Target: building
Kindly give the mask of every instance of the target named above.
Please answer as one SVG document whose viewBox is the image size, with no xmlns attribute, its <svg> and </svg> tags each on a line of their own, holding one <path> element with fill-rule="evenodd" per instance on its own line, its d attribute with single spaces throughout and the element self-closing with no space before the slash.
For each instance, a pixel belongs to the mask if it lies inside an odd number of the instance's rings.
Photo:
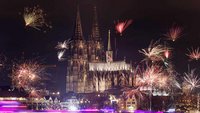
<svg viewBox="0 0 200 113">
<path fill-rule="evenodd" d="M 108 37 L 108 41 L 107 50 L 105 53 L 104 47 L 100 33 L 97 17 L 97 9 L 98 8 L 94 7 L 94 17 L 93 21 L 91 34 L 88 40 L 84 38 L 82 29 L 80 11 L 79 13 L 79 8 L 78 6 L 77 11 L 75 29 L 71 44 L 70 45 L 70 53 L 68 63 L 66 81 L 66 92 L 84 93 L 101 92 L 102 92 L 111 88 L 120 86 L 133 85 L 133 78 L 131 74 L 131 65 L 126 63 L 125 61 L 113 61 L 113 52 L 111 48 L 110 34 L 109 30 Z"/>
<path fill-rule="evenodd" d="M 137 109 L 138 108 L 137 101 L 134 97 L 129 97 L 127 98 L 120 98 L 119 102 L 118 103 L 118 107 L 119 111 L 132 111 Z"/>
<path fill-rule="evenodd" d="M 9 86 L 1 86 L 0 89 L 0 101 L 18 101 L 22 103 L 26 103 L 27 101 L 28 95 L 24 90 L 20 89 L 20 90 L 13 88 L 12 88 Z"/>
<path fill-rule="evenodd" d="M 179 112 L 190 113 L 190 111 L 194 110 L 198 110 L 199 108 L 199 100 L 198 96 L 191 94 L 190 95 L 182 94 L 183 95 L 179 95 L 176 100 L 176 112 Z M 196 113 L 198 113 L 197 111 Z"/>
</svg>

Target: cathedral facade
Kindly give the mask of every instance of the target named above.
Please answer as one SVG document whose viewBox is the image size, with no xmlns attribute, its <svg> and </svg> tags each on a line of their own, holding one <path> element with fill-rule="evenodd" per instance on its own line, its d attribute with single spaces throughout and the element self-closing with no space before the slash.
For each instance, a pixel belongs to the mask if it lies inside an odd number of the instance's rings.
<svg viewBox="0 0 200 113">
<path fill-rule="evenodd" d="M 97 14 L 97 10 L 95 6 L 94 8 L 94 16 L 92 26 L 91 34 L 88 40 L 85 40 L 82 29 L 81 20 L 79 9 L 80 8 L 77 8 L 77 12 L 76 19 L 74 35 L 73 36 L 72 41 L 70 44 L 70 50 L 69 48 L 70 54 L 68 60 L 67 74 L 66 79 L 66 92 L 85 93 L 90 93 L 100 91 L 104 91 L 110 88 L 114 85 L 118 85 L 123 83 L 124 84 L 133 84 L 133 79 L 129 80 L 130 77 L 126 78 L 128 76 L 130 76 L 131 69 L 130 65 L 125 63 L 125 61 L 119 62 L 113 62 L 113 58 L 112 57 L 113 53 L 111 49 L 110 40 L 110 31 L 108 34 L 108 48 L 106 52 L 105 53 L 104 47 L 100 33 L 98 22 Z M 120 77 L 124 75 L 124 81 L 121 81 Z M 123 72 L 125 69 L 125 73 Z M 118 73 L 120 72 L 121 74 Z"/>
<path fill-rule="evenodd" d="M 82 30 L 81 19 L 80 15 L 79 8 L 77 8 L 77 12 L 76 19 L 74 35 L 72 39 L 72 42 L 70 46 L 70 54 L 68 62 L 67 72 L 66 81 L 66 91 L 68 92 L 72 91 L 78 93 L 91 92 L 93 88 L 89 88 L 88 85 L 90 86 L 92 85 L 85 80 L 88 79 L 88 63 L 91 62 L 103 62 L 104 60 L 104 49 L 101 37 L 100 36 L 99 28 L 97 20 L 97 14 L 96 7 L 94 7 L 94 16 L 91 34 L 88 41 L 85 40 L 83 34 Z"/>
</svg>

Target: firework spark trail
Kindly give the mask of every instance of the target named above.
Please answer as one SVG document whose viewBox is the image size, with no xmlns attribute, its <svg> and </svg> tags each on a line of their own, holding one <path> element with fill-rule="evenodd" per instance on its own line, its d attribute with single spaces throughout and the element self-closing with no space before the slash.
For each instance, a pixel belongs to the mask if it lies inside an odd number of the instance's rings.
<svg viewBox="0 0 200 113">
<path fill-rule="evenodd" d="M 172 26 L 174 27 L 171 27 L 167 33 L 163 35 L 166 36 L 167 39 L 170 40 L 174 41 L 181 37 L 183 29 L 181 27 L 177 26 Z"/>
<path fill-rule="evenodd" d="M 200 88 L 200 77 L 199 79 L 198 75 L 195 74 L 195 69 L 191 70 L 190 72 L 186 73 L 183 74 L 185 75 L 183 79 L 184 80 L 183 83 L 183 88 L 187 88 L 185 89 L 189 90 L 189 93 L 196 89 L 196 88 Z"/>
<path fill-rule="evenodd" d="M 34 88 L 31 88 L 29 95 L 31 97 L 40 97 L 40 95 L 38 91 Z"/>
<path fill-rule="evenodd" d="M 123 89 L 123 93 L 126 99 L 127 98 L 132 98 L 136 99 L 137 104 L 138 102 L 139 104 L 140 100 L 144 100 L 145 97 L 144 96 L 145 92 L 139 90 L 139 86 L 138 88 L 125 88 Z"/>
<path fill-rule="evenodd" d="M 132 20 L 127 20 L 123 22 L 117 22 L 116 26 L 115 27 L 116 31 L 121 34 L 119 35 L 122 35 L 123 31 L 134 21 Z"/>
<path fill-rule="evenodd" d="M 45 15 L 42 9 L 39 8 L 39 6 L 36 6 L 32 8 L 27 7 L 24 9 L 24 13 L 23 15 L 25 23 L 25 27 L 26 26 L 32 27 L 38 30 L 40 30 L 40 28 L 44 26 L 49 27 L 50 27 L 46 22 L 44 17 Z"/>
<path fill-rule="evenodd" d="M 173 69 L 171 68 L 172 66 L 172 65 L 170 61 L 171 60 L 167 60 L 171 57 L 172 48 L 170 47 L 165 47 L 164 57 L 165 59 L 164 58 L 163 62 L 166 68 L 167 67 L 169 70 L 170 68 Z"/>
<path fill-rule="evenodd" d="M 41 77 L 44 70 L 43 66 L 42 68 L 41 66 L 38 62 L 28 61 L 20 64 L 16 64 L 13 68 L 12 75 L 11 77 L 13 85 L 17 88 L 23 88 L 25 91 L 30 92 L 31 90 L 32 89 L 36 87 L 36 84 L 37 86 L 39 82 L 42 78 Z"/>
<path fill-rule="evenodd" d="M 101 73 L 96 72 L 92 74 L 95 76 L 92 77 L 94 86 L 96 89 L 96 91 L 98 91 L 102 92 L 109 88 L 110 88 L 111 82 L 110 78 L 111 80 L 110 76 L 105 76 L 109 73 L 105 72 Z"/>
<path fill-rule="evenodd" d="M 168 67 L 170 68 L 167 68 L 168 79 L 167 83 L 169 86 L 169 88 L 174 89 L 174 88 L 176 89 L 179 88 L 177 89 L 182 89 L 181 86 L 181 85 L 177 80 L 178 78 L 177 77 L 178 73 L 173 70 L 175 69 L 170 69 L 173 67 Z"/>
<path fill-rule="evenodd" d="M 139 53 L 142 53 L 145 57 L 146 58 L 142 60 L 145 61 L 149 61 L 147 60 L 156 61 L 162 61 L 165 59 L 164 56 L 165 58 L 164 53 L 166 52 L 166 48 L 167 50 L 171 50 L 172 49 L 168 47 L 164 47 L 161 43 L 160 45 L 159 41 L 156 41 L 154 44 L 153 42 L 152 40 L 148 48 L 146 49 L 139 50 Z"/>
<path fill-rule="evenodd" d="M 101 78 L 98 80 L 99 84 L 99 90 L 100 92 L 104 92 L 106 89 L 106 78 Z"/>
<path fill-rule="evenodd" d="M 174 80 L 174 83 L 173 83 L 176 88 L 182 89 L 180 83 L 176 80 Z"/>
<path fill-rule="evenodd" d="M 63 55 L 64 57 L 65 50 L 61 50 L 63 51 L 59 51 L 57 54 L 58 60 L 60 61 L 64 60 Z"/>
<path fill-rule="evenodd" d="M 55 47 L 58 49 L 69 49 L 69 45 L 71 42 L 71 40 L 69 38 L 66 42 L 66 40 L 63 42 L 58 42 L 57 46 Z"/>
<path fill-rule="evenodd" d="M 167 58 L 168 59 L 170 55 L 170 52 L 167 48 L 164 53 L 165 58 Z"/>
<path fill-rule="evenodd" d="M 179 89 L 181 89 L 181 85 L 180 84 L 177 80 L 173 75 L 165 75 L 161 76 L 158 80 L 158 84 L 157 82 L 158 85 L 156 86 L 160 89 L 164 89 L 165 91 L 169 90 L 167 91 L 171 91 L 178 88 Z"/>
<path fill-rule="evenodd" d="M 199 60 L 200 58 L 200 52 L 199 47 L 195 49 L 192 48 L 191 50 L 188 49 L 189 52 L 190 53 L 186 54 L 190 59 L 191 60 Z"/>
</svg>

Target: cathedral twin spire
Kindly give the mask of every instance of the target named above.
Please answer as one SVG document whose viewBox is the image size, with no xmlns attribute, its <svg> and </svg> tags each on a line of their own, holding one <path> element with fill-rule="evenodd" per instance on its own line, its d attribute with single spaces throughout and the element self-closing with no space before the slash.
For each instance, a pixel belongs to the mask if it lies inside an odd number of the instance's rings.
<svg viewBox="0 0 200 113">
<path fill-rule="evenodd" d="M 98 24 L 97 11 L 96 6 L 94 6 L 94 16 L 92 28 L 92 34 L 91 38 L 95 39 L 93 40 L 98 40 L 99 42 L 100 38 L 99 25 Z"/>
<path fill-rule="evenodd" d="M 77 39 L 83 39 L 83 35 L 82 28 L 80 14 L 79 7 L 78 5 L 77 10 L 76 20 L 75 27 L 75 34 L 74 38 Z"/>
<path fill-rule="evenodd" d="M 93 21 L 92 28 L 91 36 L 92 40 L 98 40 L 99 42 L 100 38 L 100 34 L 99 27 L 98 23 L 97 14 L 96 6 L 94 6 L 94 17 Z M 77 8 L 76 22 L 75 25 L 75 33 L 74 38 L 77 39 L 83 39 L 83 33 L 82 29 L 81 20 L 79 6 Z"/>
</svg>

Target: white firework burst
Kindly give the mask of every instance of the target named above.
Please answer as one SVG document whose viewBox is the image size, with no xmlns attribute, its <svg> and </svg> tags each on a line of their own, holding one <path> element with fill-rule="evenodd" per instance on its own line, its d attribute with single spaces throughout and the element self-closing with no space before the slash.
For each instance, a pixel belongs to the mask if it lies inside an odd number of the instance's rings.
<svg viewBox="0 0 200 113">
<path fill-rule="evenodd" d="M 58 49 L 69 49 L 69 45 L 71 42 L 71 40 L 69 39 L 67 40 L 66 40 L 63 42 L 58 42 L 57 46 L 55 47 Z"/>
<path fill-rule="evenodd" d="M 147 60 L 154 61 L 163 61 L 165 58 L 164 54 L 166 51 L 166 47 L 168 51 L 169 50 L 171 49 L 169 48 L 168 48 L 159 43 L 159 41 L 156 41 L 154 44 L 153 42 L 152 40 L 148 48 L 146 49 L 139 50 L 139 53 L 142 53 L 145 57 L 146 58 L 142 61 L 149 61 Z"/>
<path fill-rule="evenodd" d="M 59 51 L 57 54 L 58 60 L 60 61 L 64 60 L 63 55 L 64 57 L 65 50 L 61 50 L 63 51 Z"/>
<path fill-rule="evenodd" d="M 197 88 L 200 88 L 200 77 L 199 79 L 198 75 L 195 74 L 195 69 L 191 70 L 190 72 L 186 73 L 183 74 L 185 75 L 183 79 L 184 80 L 183 83 L 183 88 L 189 91 L 190 92 L 191 92 Z"/>
</svg>

